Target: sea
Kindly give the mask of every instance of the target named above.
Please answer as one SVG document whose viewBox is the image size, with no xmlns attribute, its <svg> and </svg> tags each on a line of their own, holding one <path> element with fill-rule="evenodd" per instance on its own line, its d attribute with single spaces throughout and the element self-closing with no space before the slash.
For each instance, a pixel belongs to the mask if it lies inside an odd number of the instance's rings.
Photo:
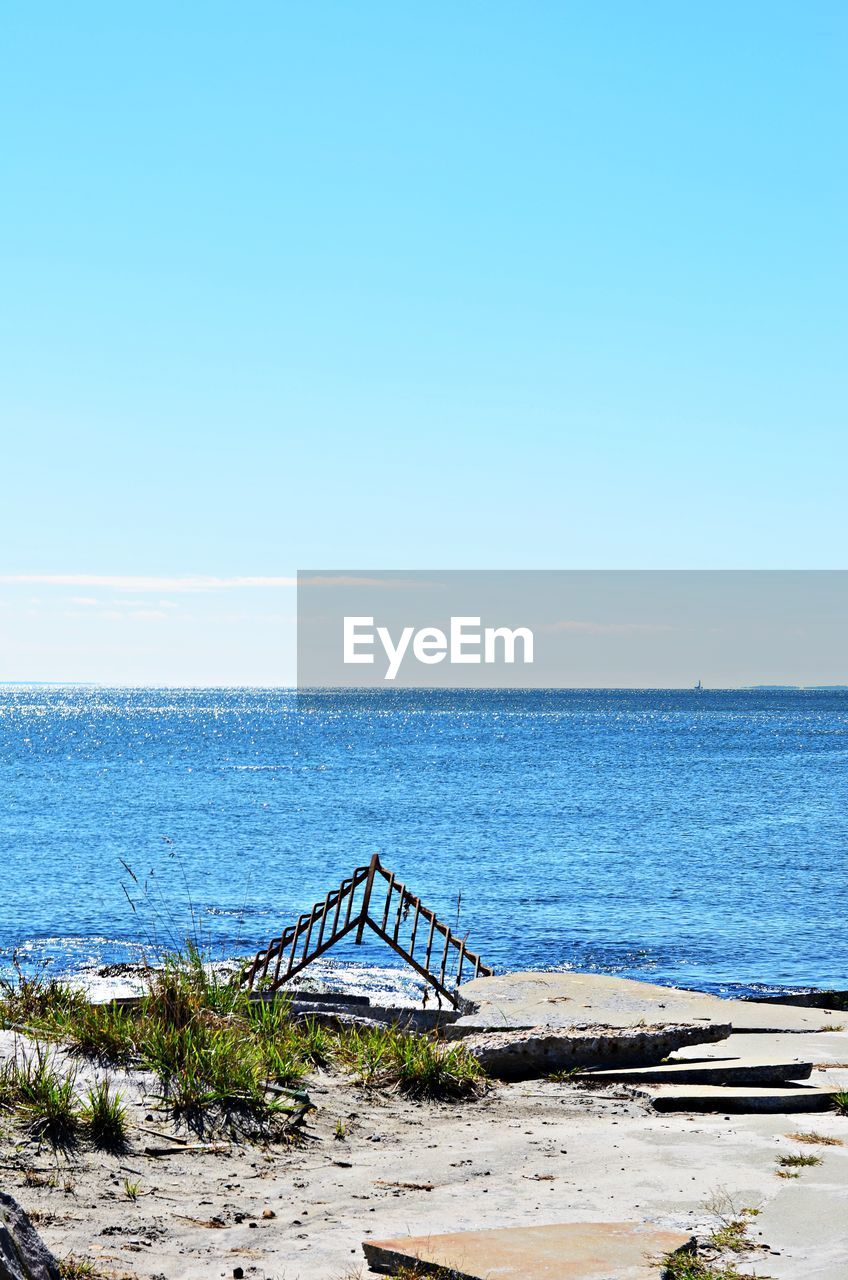
<svg viewBox="0 0 848 1280">
<path fill-rule="evenodd" d="M 681 691 L 359 691 L 300 694 L 290 689 L 0 687 L 0 977 L 19 966 L 56 975 L 108 974 L 194 939 L 214 958 L 249 955 L 377 851 L 385 867 L 459 932 L 496 971 L 533 969 L 593 971 L 733 995 L 848 986 L 848 692 L 819 690 Z M 370 993 L 413 993 L 418 980 L 370 934 L 359 948 L 349 938 L 317 965 L 317 978 Z"/>
</svg>

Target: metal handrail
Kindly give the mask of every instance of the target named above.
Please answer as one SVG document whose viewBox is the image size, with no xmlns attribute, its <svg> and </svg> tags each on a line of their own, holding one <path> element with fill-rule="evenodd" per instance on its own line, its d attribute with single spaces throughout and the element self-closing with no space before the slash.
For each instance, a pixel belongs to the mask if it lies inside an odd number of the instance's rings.
<svg viewBox="0 0 848 1280">
<path fill-rule="evenodd" d="M 489 976 L 494 971 L 467 947 L 466 937 L 459 937 L 382 865 L 378 855 L 374 854 L 369 864 L 357 868 L 334 889 L 258 952 L 253 960 L 240 974 L 238 982 L 251 989 L 258 983 L 268 990 L 277 990 L 355 928 L 355 944 L 361 944 L 366 925 L 371 929 L 453 1005 L 458 1005 L 457 991 L 466 965 L 473 969 L 473 976 Z M 428 924 L 426 950 L 422 961 L 415 953 L 419 922 L 422 918 Z M 438 959 L 431 965 L 434 941 L 437 935 L 443 940 Z M 360 886 L 362 891 L 361 901 L 355 911 L 354 904 Z M 456 972 L 450 972 L 452 957 L 456 960 Z M 313 940 L 316 924 L 318 928 L 317 940 Z M 373 903 L 379 908 L 372 912 Z"/>
</svg>

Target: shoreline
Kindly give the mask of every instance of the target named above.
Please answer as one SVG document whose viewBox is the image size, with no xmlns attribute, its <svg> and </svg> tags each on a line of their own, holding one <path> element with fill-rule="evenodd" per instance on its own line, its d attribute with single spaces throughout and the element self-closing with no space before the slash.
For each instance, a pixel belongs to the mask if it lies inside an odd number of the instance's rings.
<svg viewBox="0 0 848 1280">
<path fill-rule="evenodd" d="M 618 970 L 580 969 L 573 966 L 527 966 L 524 971 L 548 974 L 585 972 L 623 980 L 650 983 L 673 990 L 712 995 L 722 999 L 848 1009 L 848 974 L 845 987 L 834 987 L 823 983 L 717 982 L 694 985 L 657 976 L 650 972 L 622 975 Z M 369 997 L 373 1004 L 413 1007 L 420 1002 L 417 994 L 422 982 L 402 963 L 384 965 L 351 961 L 319 960 L 289 988 L 293 991 L 336 991 Z M 159 967 L 159 959 L 149 964 L 139 961 L 119 961 L 66 966 L 53 960 L 32 962 L 21 967 L 36 970 L 43 965 L 45 976 L 75 985 L 98 1002 L 140 994 L 144 972 Z M 241 952 L 207 961 L 211 967 L 222 972 L 234 972 L 253 958 L 253 952 Z M 0 981 L 14 979 L 15 971 L 8 959 L 0 958 Z M 144 944 L 127 942 L 127 946 L 141 948 Z"/>
</svg>

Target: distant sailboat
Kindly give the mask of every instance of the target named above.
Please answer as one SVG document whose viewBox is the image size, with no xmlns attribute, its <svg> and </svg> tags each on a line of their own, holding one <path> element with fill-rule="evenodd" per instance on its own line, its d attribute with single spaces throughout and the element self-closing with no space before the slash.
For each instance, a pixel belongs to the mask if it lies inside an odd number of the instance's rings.
<svg viewBox="0 0 848 1280">
<path fill-rule="evenodd" d="M 697 692 L 703 692 L 703 687 L 700 678 L 697 684 L 693 690 Z"/>
</svg>

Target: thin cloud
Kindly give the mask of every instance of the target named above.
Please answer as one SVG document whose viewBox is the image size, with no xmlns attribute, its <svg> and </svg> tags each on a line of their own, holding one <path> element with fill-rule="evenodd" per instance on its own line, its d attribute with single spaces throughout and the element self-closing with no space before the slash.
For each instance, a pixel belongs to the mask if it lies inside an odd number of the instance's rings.
<svg viewBox="0 0 848 1280">
<path fill-rule="evenodd" d="M 336 587 L 340 586 L 369 587 L 391 590 L 417 589 L 426 587 L 443 589 L 446 584 L 442 582 L 428 581 L 417 578 L 405 579 L 386 577 L 346 575 L 308 575 L 300 574 L 298 580 L 300 585 Z"/>
<path fill-rule="evenodd" d="M 105 589 L 122 592 L 186 593 L 251 588 L 270 588 L 295 587 L 297 579 L 293 577 L 242 576 L 236 577 L 191 576 L 175 577 L 132 575 L 61 574 L 0 574 L 0 585 L 18 586 L 27 585 Z"/>
<path fill-rule="evenodd" d="M 176 576 L 81 574 L 4 574 L 0 575 L 0 585 L 13 586 L 38 586 L 99 589 L 130 593 L 194 593 L 256 588 L 288 588 L 297 586 L 299 578 L 291 576 L 244 576 L 222 577 L 206 575 Z M 299 580 L 301 585 L 336 587 L 340 586 L 381 588 L 387 590 L 405 590 L 426 587 L 444 588 L 444 583 L 413 578 L 403 579 L 387 577 L 347 575 L 302 575 Z"/>
<path fill-rule="evenodd" d="M 577 620 L 561 620 L 538 628 L 542 631 L 592 636 L 611 635 L 627 635 L 665 633 L 675 629 L 666 624 L 628 622 L 616 623 L 607 623 Z"/>
</svg>

